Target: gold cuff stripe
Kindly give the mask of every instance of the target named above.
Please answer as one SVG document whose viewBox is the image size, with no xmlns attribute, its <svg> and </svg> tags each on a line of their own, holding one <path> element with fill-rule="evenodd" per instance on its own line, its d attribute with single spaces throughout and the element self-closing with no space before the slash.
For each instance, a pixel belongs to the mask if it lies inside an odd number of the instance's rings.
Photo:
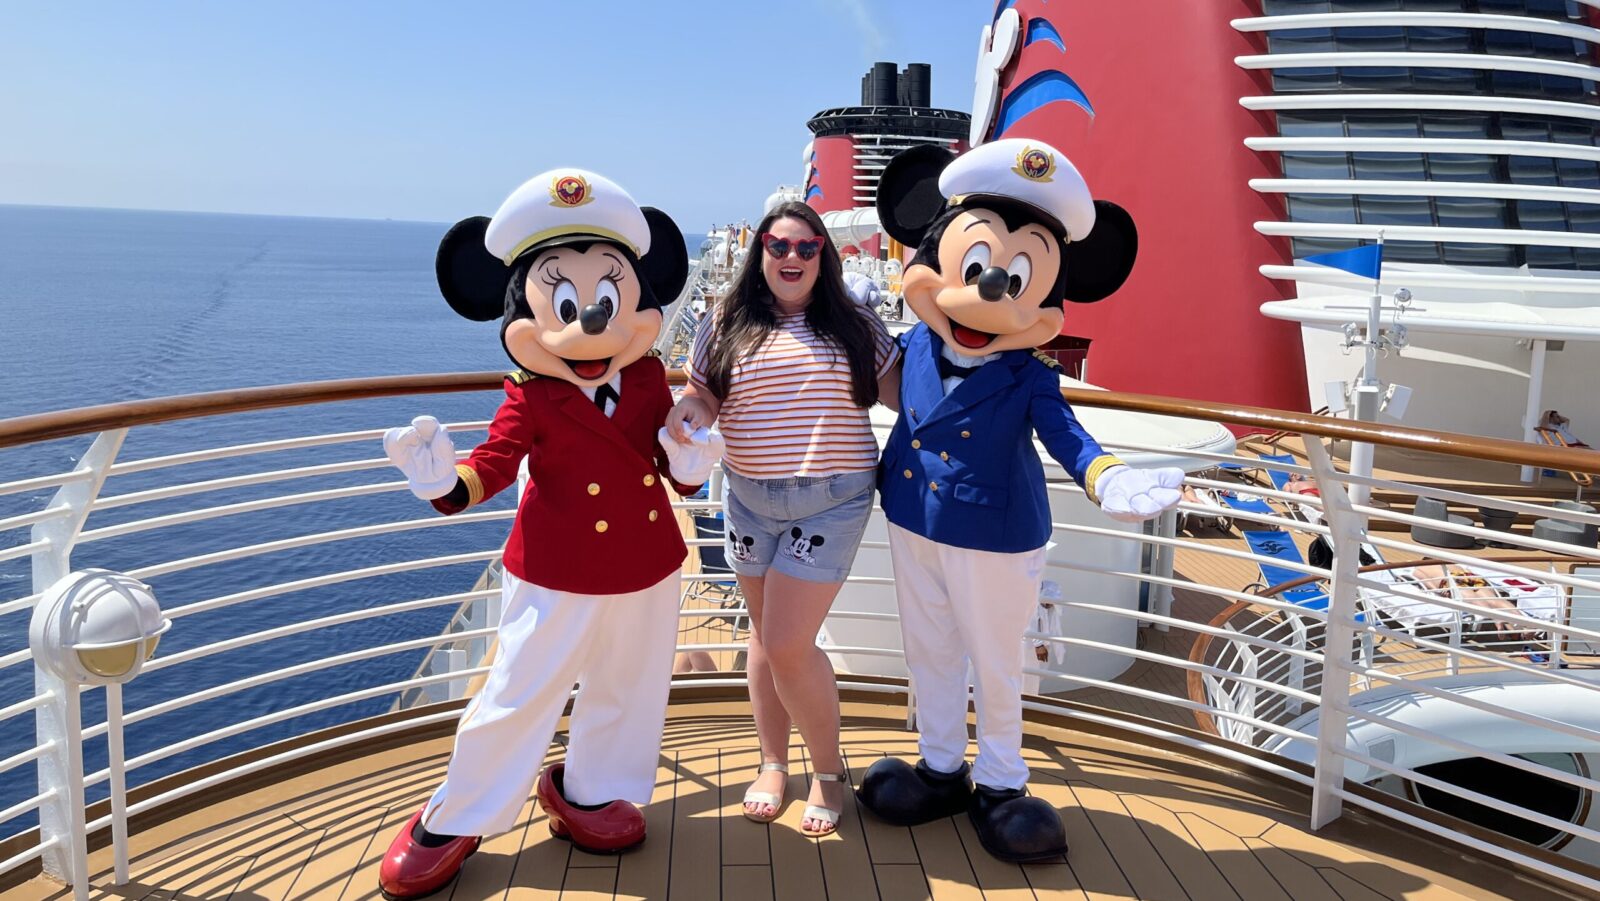
<svg viewBox="0 0 1600 901">
<path fill-rule="evenodd" d="M 1094 459 L 1086 470 L 1083 487 L 1090 500 L 1099 505 L 1100 500 L 1095 490 L 1099 478 L 1107 470 L 1115 466 L 1126 465 L 1123 461 L 1111 454 L 1104 454 Z"/>
<path fill-rule="evenodd" d="M 481 480 L 473 468 L 464 464 L 457 464 L 456 473 L 468 487 L 469 497 L 467 506 L 475 506 L 484 500 L 485 492 Z"/>
</svg>

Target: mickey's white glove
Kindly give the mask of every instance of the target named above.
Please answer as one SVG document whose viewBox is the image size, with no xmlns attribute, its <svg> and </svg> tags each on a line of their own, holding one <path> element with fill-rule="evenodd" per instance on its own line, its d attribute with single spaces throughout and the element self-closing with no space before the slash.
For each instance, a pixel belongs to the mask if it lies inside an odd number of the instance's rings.
<svg viewBox="0 0 1600 901">
<path fill-rule="evenodd" d="M 673 479 L 683 485 L 701 485 L 708 479 L 712 469 L 725 453 L 725 443 L 721 433 L 701 427 L 690 434 L 690 444 L 681 444 L 671 438 L 664 427 L 658 430 L 658 440 L 668 459 L 668 469 Z"/>
<path fill-rule="evenodd" d="M 457 483 L 455 450 L 445 427 L 432 416 L 424 415 L 414 418 L 411 426 L 391 429 L 385 433 L 383 441 L 386 455 L 407 477 L 409 490 L 420 499 L 431 500 L 448 495 Z"/>
<path fill-rule="evenodd" d="M 843 277 L 848 291 L 852 298 L 858 305 L 870 309 L 875 308 L 881 300 L 881 291 L 877 283 L 866 274 L 857 272 L 846 272 Z"/>
<path fill-rule="evenodd" d="M 1119 465 L 1108 468 L 1099 477 L 1094 487 L 1095 493 L 1100 499 L 1100 507 L 1109 517 L 1122 522 L 1141 522 L 1152 518 L 1179 503 L 1184 473 L 1180 468 L 1171 467 L 1148 470 Z"/>
</svg>

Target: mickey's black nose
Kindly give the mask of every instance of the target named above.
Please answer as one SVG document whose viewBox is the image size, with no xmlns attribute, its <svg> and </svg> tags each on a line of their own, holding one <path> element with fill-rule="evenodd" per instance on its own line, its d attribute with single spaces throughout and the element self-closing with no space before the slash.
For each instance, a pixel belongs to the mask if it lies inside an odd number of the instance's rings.
<svg viewBox="0 0 1600 901">
<path fill-rule="evenodd" d="M 601 305 L 593 304 L 584 307 L 580 314 L 579 319 L 583 332 L 590 335 L 597 335 L 605 331 L 610 318 L 607 312 Z"/>
<path fill-rule="evenodd" d="M 978 290 L 981 298 L 986 301 L 998 301 L 1004 297 L 1011 277 L 1005 269 L 998 267 L 990 267 L 982 272 L 977 281 Z"/>
</svg>

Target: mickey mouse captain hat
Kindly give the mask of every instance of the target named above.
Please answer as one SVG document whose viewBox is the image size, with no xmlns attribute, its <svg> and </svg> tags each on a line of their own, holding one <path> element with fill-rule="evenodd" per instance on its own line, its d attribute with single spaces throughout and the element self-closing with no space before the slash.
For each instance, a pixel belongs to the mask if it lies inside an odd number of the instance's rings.
<svg viewBox="0 0 1600 901">
<path fill-rule="evenodd" d="M 1094 227 L 1096 216 L 1094 201 L 1085 180 L 1069 160 L 1054 148 L 1041 142 L 1022 139 L 1003 139 L 983 144 L 959 156 L 944 169 L 938 180 L 939 191 L 954 205 L 971 198 L 992 197 L 1023 203 L 1036 209 L 1055 222 L 1070 241 L 1082 241 Z"/>
<path fill-rule="evenodd" d="M 504 201 L 490 221 L 484 236 L 485 248 L 508 266 L 530 248 L 597 238 L 621 243 L 641 259 L 650 249 L 650 227 L 639 206 L 628 193 L 611 180 L 590 171 L 574 168 L 560 168 L 540 174 L 525 182 Z"/>
</svg>

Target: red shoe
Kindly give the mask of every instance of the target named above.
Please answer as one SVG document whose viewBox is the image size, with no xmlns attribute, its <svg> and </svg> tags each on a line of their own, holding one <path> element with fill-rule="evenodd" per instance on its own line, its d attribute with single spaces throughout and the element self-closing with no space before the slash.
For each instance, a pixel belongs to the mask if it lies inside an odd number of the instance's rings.
<svg viewBox="0 0 1600 901">
<path fill-rule="evenodd" d="M 539 779 L 536 792 L 541 807 L 550 819 L 550 831 L 555 837 L 570 841 L 583 851 L 599 854 L 620 853 L 638 845 L 645 839 L 646 825 L 642 813 L 630 803 L 620 800 L 612 802 L 597 810 L 584 810 L 571 805 L 562 794 L 564 763 L 545 768 Z"/>
<path fill-rule="evenodd" d="M 420 809 L 407 822 L 393 840 L 380 866 L 379 887 L 383 896 L 391 901 L 404 901 L 430 895 L 447 886 L 460 870 L 465 860 L 478 849 L 482 838 L 475 836 L 458 837 L 439 847 L 425 847 L 413 838 L 413 830 L 419 822 L 422 814 Z"/>
</svg>

